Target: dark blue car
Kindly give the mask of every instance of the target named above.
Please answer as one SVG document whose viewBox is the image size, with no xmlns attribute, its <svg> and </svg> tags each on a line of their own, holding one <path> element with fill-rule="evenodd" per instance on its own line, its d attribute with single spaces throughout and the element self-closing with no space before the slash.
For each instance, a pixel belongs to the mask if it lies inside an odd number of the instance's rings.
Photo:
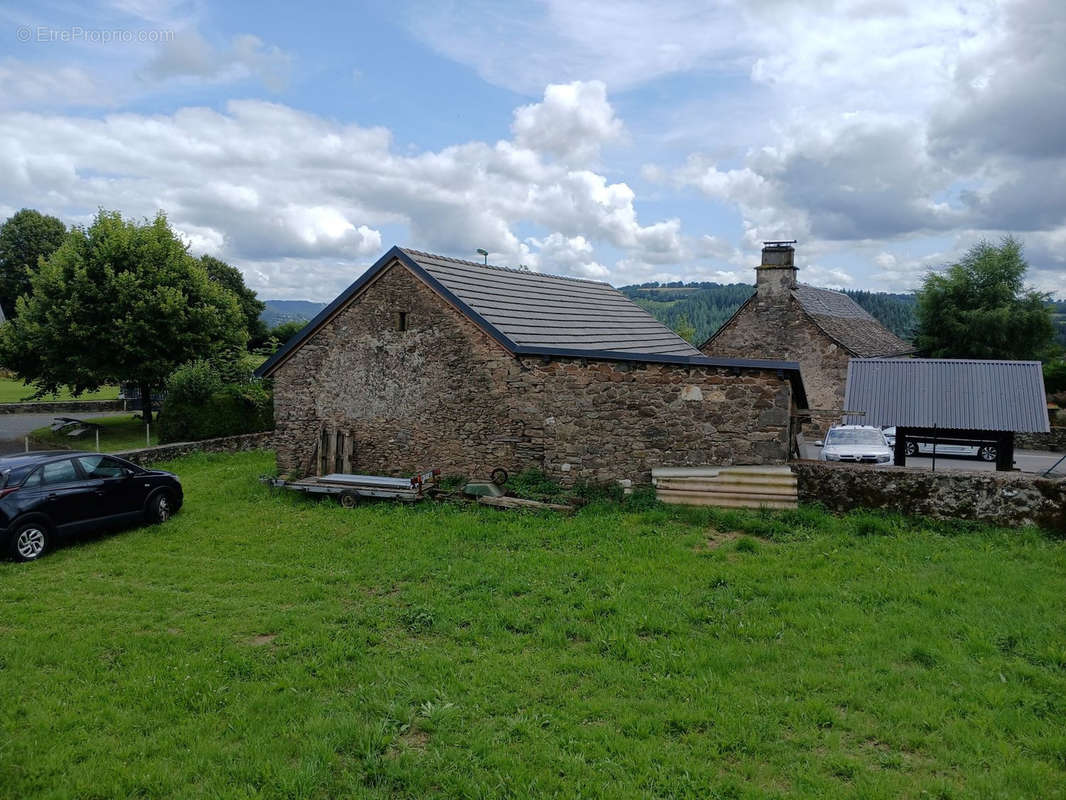
<svg viewBox="0 0 1066 800">
<path fill-rule="evenodd" d="M 184 492 L 176 475 L 165 471 L 146 469 L 110 455 L 80 451 L 38 451 L 0 457 L 0 547 L 18 561 L 31 561 L 40 557 L 53 543 L 55 537 L 138 521 L 163 523 L 182 506 Z"/>
</svg>

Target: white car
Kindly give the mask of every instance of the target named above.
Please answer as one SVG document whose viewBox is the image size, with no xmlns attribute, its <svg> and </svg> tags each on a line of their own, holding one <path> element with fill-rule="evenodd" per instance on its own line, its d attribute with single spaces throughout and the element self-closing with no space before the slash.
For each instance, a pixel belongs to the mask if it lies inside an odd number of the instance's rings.
<svg viewBox="0 0 1066 800">
<path fill-rule="evenodd" d="M 995 461 L 997 457 L 997 448 L 993 445 L 965 445 L 936 443 L 936 455 L 947 457 L 976 457 L 988 462 Z M 919 454 L 928 455 L 933 455 L 933 444 L 929 442 L 919 442 L 911 441 L 907 443 L 906 456 L 914 456 Z M 896 436 L 896 427 L 884 428 L 884 434 L 889 446 L 894 448 Z"/>
<path fill-rule="evenodd" d="M 833 427 L 828 431 L 824 440 L 817 443 L 822 448 L 820 459 L 826 461 L 835 461 L 876 464 L 884 464 L 891 463 L 893 459 L 893 452 L 880 428 L 869 426 L 844 425 Z"/>
</svg>

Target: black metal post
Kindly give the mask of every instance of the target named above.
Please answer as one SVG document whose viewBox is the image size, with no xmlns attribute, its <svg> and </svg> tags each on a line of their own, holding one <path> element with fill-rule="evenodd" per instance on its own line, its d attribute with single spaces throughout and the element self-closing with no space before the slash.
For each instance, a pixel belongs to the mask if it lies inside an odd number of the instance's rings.
<svg viewBox="0 0 1066 800">
<path fill-rule="evenodd" d="M 907 438 L 905 429 L 897 427 L 896 436 L 893 449 L 893 462 L 895 466 L 906 466 L 906 440 Z"/>
<path fill-rule="evenodd" d="M 996 467 L 996 471 L 1010 471 L 1013 469 L 1014 457 L 1014 432 L 1004 432 L 997 435 L 996 446 L 997 450 Z"/>
</svg>

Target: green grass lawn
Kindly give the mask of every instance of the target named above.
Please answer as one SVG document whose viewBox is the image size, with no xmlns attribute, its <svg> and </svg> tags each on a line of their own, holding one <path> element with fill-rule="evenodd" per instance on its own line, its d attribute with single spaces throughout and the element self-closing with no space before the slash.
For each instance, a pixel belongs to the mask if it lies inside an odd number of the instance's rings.
<svg viewBox="0 0 1066 800">
<path fill-rule="evenodd" d="M 1050 798 L 1066 796 L 1066 545 L 1039 532 L 971 529 L 870 515 L 835 518 L 810 509 L 773 513 L 589 506 L 571 518 L 446 506 L 374 504 L 352 510 L 268 490 L 254 479 L 274 466 L 270 455 L 193 456 L 171 464 L 186 484 L 186 506 L 169 524 L 83 540 L 28 566 L 0 562 L 0 796 L 16 798 L 638 797 Z"/>
<path fill-rule="evenodd" d="M 84 417 L 85 420 L 99 424 L 102 429 L 100 433 L 100 452 L 116 452 L 146 447 L 145 423 L 131 412 L 128 414 L 105 417 Z M 96 446 L 95 434 L 91 431 L 73 439 L 64 433 L 51 431 L 49 425 L 33 430 L 31 437 L 38 445 L 30 445 L 48 448 L 79 449 L 93 450 Z M 158 444 L 158 436 L 157 423 L 153 422 L 149 428 L 151 436 L 150 444 L 154 446 Z"/>
<path fill-rule="evenodd" d="M 26 385 L 18 380 L 0 376 L 0 403 L 13 403 L 33 400 L 34 387 Z M 113 400 L 118 399 L 119 390 L 118 386 L 107 386 L 95 392 L 87 392 L 75 399 L 66 389 L 57 394 L 39 398 L 40 401 L 105 400 Z"/>
</svg>

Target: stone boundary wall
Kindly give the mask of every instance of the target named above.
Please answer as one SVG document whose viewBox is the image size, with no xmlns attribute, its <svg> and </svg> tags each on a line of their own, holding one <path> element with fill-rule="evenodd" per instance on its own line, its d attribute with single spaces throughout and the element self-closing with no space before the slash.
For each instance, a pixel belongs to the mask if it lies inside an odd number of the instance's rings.
<svg viewBox="0 0 1066 800">
<path fill-rule="evenodd" d="M 1016 448 L 1057 452 L 1066 452 L 1066 427 L 1053 426 L 1049 433 L 1030 433 L 1016 434 L 1015 439 Z"/>
<path fill-rule="evenodd" d="M 87 414 L 112 411 L 126 411 L 126 401 L 120 400 L 86 400 L 81 401 L 0 403 L 0 415 L 8 414 L 52 413 L 57 412 Z"/>
<path fill-rule="evenodd" d="M 117 456 L 142 466 L 164 461 L 168 461 L 191 453 L 204 452 L 235 453 L 272 447 L 273 431 L 262 432 L 209 439 L 200 441 L 173 443 L 113 453 Z"/>
<path fill-rule="evenodd" d="M 1066 479 L 997 472 L 933 472 L 902 467 L 878 467 L 805 461 L 795 461 L 791 465 L 797 479 L 800 503 L 819 503 L 832 510 L 845 511 L 861 508 L 890 510 L 910 515 L 949 519 L 975 520 L 1008 527 L 1034 524 L 1066 535 Z"/>
</svg>

